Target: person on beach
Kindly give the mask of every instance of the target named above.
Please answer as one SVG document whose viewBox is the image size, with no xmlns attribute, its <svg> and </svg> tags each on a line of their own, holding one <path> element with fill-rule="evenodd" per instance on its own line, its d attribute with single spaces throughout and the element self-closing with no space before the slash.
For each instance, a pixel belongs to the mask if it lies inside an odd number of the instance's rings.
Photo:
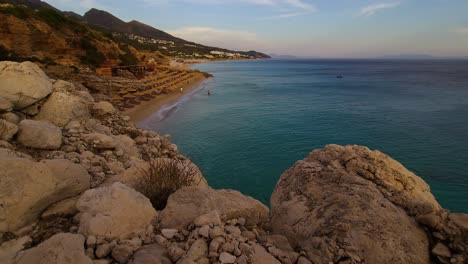
<svg viewBox="0 0 468 264">
<path fill-rule="evenodd" d="M 181 86 L 180 91 L 182 94 L 183 92 L 183 88 Z"/>
<path fill-rule="evenodd" d="M 211 90 L 208 90 L 208 94 L 210 97 L 211 94 Z"/>
</svg>

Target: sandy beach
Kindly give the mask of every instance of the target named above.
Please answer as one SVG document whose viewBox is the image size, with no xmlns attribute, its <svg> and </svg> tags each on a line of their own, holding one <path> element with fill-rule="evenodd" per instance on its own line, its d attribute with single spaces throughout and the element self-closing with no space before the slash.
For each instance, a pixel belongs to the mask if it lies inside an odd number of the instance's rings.
<svg viewBox="0 0 468 264">
<path fill-rule="evenodd" d="M 183 96 L 191 92 L 199 87 L 207 78 L 201 74 L 195 78 L 191 79 L 190 82 L 182 86 L 183 90 L 183 93 L 180 92 L 180 88 L 176 90 L 172 90 L 170 93 L 157 96 L 154 100 L 148 101 L 134 107 L 126 111 L 125 110 L 125 115 L 128 115 L 134 123 L 138 124 L 139 123 L 152 114 L 160 110 L 164 106 L 172 104 L 176 102 Z"/>
</svg>

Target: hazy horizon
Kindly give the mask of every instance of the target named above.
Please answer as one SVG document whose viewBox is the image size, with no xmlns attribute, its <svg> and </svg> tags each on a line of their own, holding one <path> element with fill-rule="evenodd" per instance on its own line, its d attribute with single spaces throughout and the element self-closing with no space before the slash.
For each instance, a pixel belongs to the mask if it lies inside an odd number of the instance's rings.
<svg viewBox="0 0 468 264">
<path fill-rule="evenodd" d="M 468 17 L 465 12 L 468 8 L 468 1 L 458 0 L 449 1 L 432 0 L 372 1 L 368 0 L 352 1 L 340 0 L 332 2 L 323 0 L 140 0 L 133 1 L 87 0 L 74 1 L 70 0 L 51 0 L 47 2 L 62 10 L 71 11 L 81 14 L 94 7 L 108 11 L 125 21 L 138 20 L 181 38 L 206 45 L 238 50 L 257 50 L 268 54 L 272 53 L 302 57 L 339 58 L 371 58 L 388 56 L 427 55 L 437 57 L 468 57 Z"/>
</svg>

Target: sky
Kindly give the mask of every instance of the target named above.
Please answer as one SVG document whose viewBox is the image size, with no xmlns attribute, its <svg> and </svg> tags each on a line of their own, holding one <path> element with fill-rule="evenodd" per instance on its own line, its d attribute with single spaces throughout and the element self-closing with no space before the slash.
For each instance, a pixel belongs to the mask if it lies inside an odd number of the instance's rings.
<svg viewBox="0 0 468 264">
<path fill-rule="evenodd" d="M 108 11 L 125 21 L 137 20 L 150 25 L 184 39 L 207 45 L 238 50 L 256 50 L 267 53 L 310 57 L 347 58 L 356 58 L 407 55 L 425 55 L 455 57 L 468 57 L 468 0 L 308 0 L 136 0 L 130 1 L 116 0 L 45 0 L 59 9 L 83 14 L 92 7 Z"/>
</svg>

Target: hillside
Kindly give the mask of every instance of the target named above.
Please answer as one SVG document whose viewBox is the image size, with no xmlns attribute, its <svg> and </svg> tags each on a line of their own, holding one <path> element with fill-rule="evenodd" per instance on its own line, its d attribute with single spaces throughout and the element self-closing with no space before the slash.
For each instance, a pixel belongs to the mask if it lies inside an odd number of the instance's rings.
<svg viewBox="0 0 468 264">
<path fill-rule="evenodd" d="M 92 29 L 84 23 L 53 9 L 36 5 L 37 9 L 31 6 L 7 4 L 0 5 L 0 60 L 8 60 L 19 61 L 30 60 L 50 64 L 73 65 L 87 65 L 95 67 L 107 65 L 121 65 L 138 64 L 141 56 L 135 49 L 127 44 L 112 40 L 112 36 Z"/>
<path fill-rule="evenodd" d="M 89 24 L 99 26 L 112 33 L 115 38 L 130 44 L 139 49 L 157 50 L 164 54 L 171 56 L 175 56 L 185 58 L 204 58 L 211 59 L 218 58 L 222 59 L 231 58 L 269 58 L 268 55 L 255 51 L 235 51 L 219 48 L 206 46 L 175 37 L 165 32 L 135 20 L 126 23 L 108 12 L 92 8 L 82 18 Z"/>
</svg>

